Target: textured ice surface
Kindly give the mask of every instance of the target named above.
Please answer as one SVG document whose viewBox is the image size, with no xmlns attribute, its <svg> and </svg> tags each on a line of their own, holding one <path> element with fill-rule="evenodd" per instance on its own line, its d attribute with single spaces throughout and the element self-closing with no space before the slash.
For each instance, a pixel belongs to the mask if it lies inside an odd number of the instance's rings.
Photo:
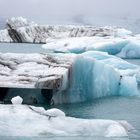
<svg viewBox="0 0 140 140">
<path fill-rule="evenodd" d="M 59 53 L 53 54 L 51 57 L 47 55 L 41 54 L 25 54 L 5 53 L 1 53 L 0 64 L 1 62 L 0 68 L 1 72 L 0 73 L 0 86 L 8 87 L 33 88 L 39 88 L 56 89 L 53 95 L 54 104 L 59 103 L 80 102 L 96 98 L 108 96 L 114 96 L 118 95 L 125 96 L 139 96 L 138 87 L 140 77 L 139 75 L 140 67 L 136 65 L 131 64 L 115 56 L 110 55 L 106 52 L 94 51 L 87 51 L 81 54 L 77 54 L 67 53 L 69 54 Z"/>
<path fill-rule="evenodd" d="M 91 120 L 71 117 L 67 117 L 61 113 L 65 114 L 60 110 L 56 109 L 44 110 L 46 109 L 31 106 L 21 105 L 0 105 L 0 136 L 47 136 L 51 135 L 60 136 L 95 136 L 116 137 L 123 137 L 129 135 L 127 134 L 128 130 L 132 127 L 125 121 L 120 121 L 122 122 L 111 120 L 107 120 L 89 119 Z M 48 116 L 47 112 L 51 113 L 52 118 Z"/>
<path fill-rule="evenodd" d="M 27 88 L 39 88 L 56 89 L 60 89 L 64 90 L 67 86 L 67 83 L 69 71 L 71 64 L 70 60 L 68 61 L 67 57 L 59 58 L 57 56 L 56 60 L 55 57 L 45 54 L 33 53 L 35 54 L 28 54 L 4 53 L 0 53 L 0 86 L 3 87 L 8 87 Z M 67 59 L 67 61 L 64 60 Z"/>
<path fill-rule="evenodd" d="M 12 42 L 12 38 L 10 37 L 7 29 L 3 29 L 5 30 L 0 30 L 0 42 Z"/>
<path fill-rule="evenodd" d="M 15 29 L 21 27 L 30 26 L 35 24 L 33 22 L 29 22 L 26 18 L 20 17 L 12 17 L 11 19 L 7 19 L 6 23 L 7 25 L 8 30 L 9 29 L 13 28 L 11 29 Z"/>
<path fill-rule="evenodd" d="M 23 100 L 20 96 L 17 96 L 11 99 L 12 104 L 22 104 Z"/>
<path fill-rule="evenodd" d="M 131 36 L 132 34 L 131 32 L 127 30 L 122 28 L 112 27 L 100 27 L 86 26 L 82 26 L 64 25 L 57 26 L 49 25 L 38 25 L 32 22 L 26 21 L 28 20 L 22 17 L 14 17 L 12 18 L 7 20 L 6 26 L 7 24 L 7 29 L 6 29 L 9 34 L 4 35 L 4 31 L 0 32 L 0 42 L 10 42 L 10 37 L 12 40 L 12 42 L 37 43 L 45 43 L 47 38 L 56 38 L 75 37 L 94 36 L 100 36 L 104 37 L 107 36 L 122 37 L 127 36 Z"/>
<path fill-rule="evenodd" d="M 124 38 L 112 37 L 81 37 L 71 38 L 59 39 L 47 40 L 46 44 L 42 46 L 44 48 L 50 51 L 55 52 L 74 53 L 78 53 L 76 54 L 82 53 L 88 51 L 99 51 L 106 52 L 112 55 L 117 55 L 118 57 L 125 58 L 140 58 L 140 42 L 139 37 L 125 37 L 124 35 Z"/>
<path fill-rule="evenodd" d="M 76 56 L 74 60 L 74 62 L 72 66 L 70 79 L 69 84 L 69 88 L 62 94 L 54 94 L 53 98 L 55 102 L 56 103 L 79 102 L 89 100 L 96 98 L 108 96 L 119 96 L 117 95 L 126 96 L 139 96 L 138 88 L 139 80 L 139 75 L 140 67 L 136 65 L 131 64 L 115 56 L 109 55 L 105 52 L 91 51 L 87 51 L 87 52 L 80 54 L 74 55 Z"/>
<path fill-rule="evenodd" d="M 140 80 L 139 75 L 140 67 L 129 63 L 119 58 L 140 58 L 140 39 L 139 35 L 133 36 L 131 32 L 126 30 L 122 28 L 110 27 L 98 28 L 86 26 L 60 26 L 38 25 L 30 23 L 25 19 L 21 17 L 17 18 L 13 18 L 7 21 L 8 27 L 11 28 L 10 33 L 13 35 L 14 32 L 14 38 L 18 39 L 22 42 L 46 42 L 46 44 L 41 46 L 51 52 L 55 52 L 53 55 L 58 59 L 56 60 L 62 59 L 63 63 L 54 64 L 57 62 L 51 62 L 51 59 L 42 54 L 27 54 L 29 55 L 21 54 L 1 54 L 0 63 L 1 61 L 0 70 L 1 70 L 0 75 L 1 80 L 0 83 L 1 87 L 6 85 L 11 86 L 14 84 L 19 87 L 37 88 L 41 88 L 46 87 L 50 89 L 57 89 L 56 93 L 54 93 L 53 99 L 55 103 L 73 102 L 89 100 L 93 99 L 93 98 L 116 95 L 128 96 L 139 95 L 138 89 L 138 85 Z M 59 86 L 61 88 L 55 88 Z"/>
</svg>

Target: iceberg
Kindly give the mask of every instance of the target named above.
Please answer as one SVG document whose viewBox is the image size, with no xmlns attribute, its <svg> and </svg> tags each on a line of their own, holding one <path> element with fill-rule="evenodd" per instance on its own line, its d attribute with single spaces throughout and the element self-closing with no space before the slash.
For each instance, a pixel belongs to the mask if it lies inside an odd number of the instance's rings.
<svg viewBox="0 0 140 140">
<path fill-rule="evenodd" d="M 66 56 L 62 58 L 49 55 L 50 54 L 41 54 L 37 53 L 29 54 L 25 54 L 19 53 L 21 54 L 13 53 L 0 53 L 0 79 L 0 87 L 4 87 L 21 88 L 36 88 L 40 89 L 45 88 L 45 89 L 64 90 L 67 86 L 67 80 L 69 76 L 69 71 L 72 64 L 72 61 L 68 58 L 70 58 L 70 56 Z"/>
<path fill-rule="evenodd" d="M 91 119 L 83 119 L 65 116 L 64 112 L 60 110 L 55 108 L 47 110 L 41 107 L 30 106 L 26 105 L 16 104 L 12 104 L 14 105 L 0 105 L 0 136 L 30 136 L 28 137 L 35 136 L 93 136 L 114 137 L 127 137 L 128 135 L 128 131 L 132 129 L 134 129 L 128 122 L 124 121 L 111 120 Z"/>
<path fill-rule="evenodd" d="M 73 38 L 73 37 L 96 36 L 104 37 L 111 36 L 117 37 L 132 36 L 132 33 L 126 29 L 114 27 L 102 27 L 84 26 L 65 25 L 39 25 L 33 22 L 30 22 L 26 19 L 22 17 L 14 17 L 12 18 L 7 20 L 6 23 L 6 32 L 2 31 L 0 31 L 0 42 L 11 42 L 11 40 L 8 40 L 9 38 L 13 40 L 12 41 L 12 42 L 29 43 L 46 43 L 46 39 L 66 38 L 67 37 Z M 8 35 L 5 33 L 8 32 Z"/>
<path fill-rule="evenodd" d="M 70 103 L 87 101 L 88 100 L 92 100 L 96 98 L 99 98 L 109 96 L 138 96 L 140 95 L 139 90 L 139 75 L 140 67 L 136 65 L 131 64 L 115 56 L 110 55 L 104 52 L 92 51 L 87 51 L 87 52 L 80 54 L 76 54 L 72 65 L 69 82 L 69 87 L 64 91 L 60 93 L 59 92 L 54 94 L 53 96 L 53 100 L 57 103 L 65 103 L 70 102 Z M 62 56 L 64 55 L 62 54 L 58 54 Z"/>
<path fill-rule="evenodd" d="M 49 99 L 48 103 L 52 99 L 54 104 L 61 103 L 68 103 L 81 102 L 98 98 L 109 96 L 139 96 L 139 90 L 138 92 L 140 80 L 139 75 L 140 67 L 136 65 L 131 64 L 115 56 L 109 54 L 105 52 L 95 51 L 88 51 L 80 54 L 74 54 L 70 53 L 64 54 L 65 53 L 45 54 L 26 54 L 4 53 L 0 53 L 1 58 L 0 59 L 0 87 L 24 88 L 37 89 L 41 89 L 42 95 Z M 53 96 L 48 97 L 47 90 L 51 90 Z"/>
<path fill-rule="evenodd" d="M 111 55 L 116 55 L 117 57 L 129 59 L 139 59 L 140 57 L 140 44 L 139 37 L 127 37 L 121 38 L 115 37 L 111 36 L 113 37 L 77 37 L 71 38 L 55 39 L 51 39 L 46 41 L 46 44 L 42 45 L 42 48 L 46 49 L 49 51 L 53 52 L 72 53 L 77 53 L 75 54 L 83 53 L 87 51 L 97 51 L 106 52 Z"/>
</svg>

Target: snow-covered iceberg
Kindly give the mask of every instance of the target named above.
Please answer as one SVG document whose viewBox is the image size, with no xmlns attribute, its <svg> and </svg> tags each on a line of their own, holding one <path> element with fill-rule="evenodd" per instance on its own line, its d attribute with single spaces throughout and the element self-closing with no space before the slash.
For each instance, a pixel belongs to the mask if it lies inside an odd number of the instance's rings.
<svg viewBox="0 0 140 140">
<path fill-rule="evenodd" d="M 69 76 L 69 71 L 71 67 L 72 63 L 70 56 L 66 56 L 62 58 L 53 56 L 51 56 L 48 54 L 41 54 L 37 53 L 29 54 L 4 53 L 0 53 L 0 87 L 27 88 L 41 88 L 59 90 L 64 90 L 67 86 L 67 80 Z"/>
<path fill-rule="evenodd" d="M 0 42 L 13 42 L 12 38 L 9 36 L 9 33 L 7 29 L 3 29 L 5 30 L 0 30 Z"/>
<path fill-rule="evenodd" d="M 4 30 L 0 31 L 0 42 L 11 42 L 11 38 L 12 40 L 12 42 L 33 43 L 45 43 L 46 41 L 46 39 L 53 38 L 59 38 L 72 37 L 97 36 L 105 37 L 106 36 L 111 36 L 118 37 L 131 36 L 132 34 L 132 32 L 122 28 L 112 27 L 102 27 L 84 26 L 65 25 L 40 25 L 33 23 L 35 22 L 30 22 L 26 19 L 22 17 L 14 17 L 12 18 L 7 20 L 6 23 L 7 29 L 5 29 L 6 31 L 4 36 Z M 8 32 L 8 37 L 6 33 L 6 32 Z"/>
<path fill-rule="evenodd" d="M 16 104 L 12 105 L 0 105 L 0 136 L 30 136 L 28 137 L 37 136 L 89 136 L 93 136 L 114 137 L 127 137 L 128 135 L 128 131 L 133 128 L 128 122 L 124 121 L 107 120 L 93 119 L 83 119 L 65 116 L 65 113 L 58 109 L 53 108 L 55 109 L 45 110 L 44 108 L 24 105 L 19 105 Z"/>
</svg>

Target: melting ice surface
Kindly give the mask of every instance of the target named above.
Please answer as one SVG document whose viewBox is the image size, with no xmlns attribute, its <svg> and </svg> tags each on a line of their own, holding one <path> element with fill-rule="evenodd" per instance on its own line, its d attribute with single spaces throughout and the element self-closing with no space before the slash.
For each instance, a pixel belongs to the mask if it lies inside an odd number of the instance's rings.
<svg viewBox="0 0 140 140">
<path fill-rule="evenodd" d="M 37 107 L 25 105 L 17 104 L 21 101 L 21 97 L 14 97 L 16 98 L 11 100 L 15 100 L 15 104 L 11 105 L 0 105 L 0 136 L 47 136 L 51 135 L 60 136 L 94 136 L 115 137 L 124 137 L 128 136 L 127 132 L 131 129 L 133 129 L 133 128 L 130 124 L 125 121 L 104 120 L 98 119 L 81 119 L 72 117 L 68 117 L 64 115 L 66 114 L 60 110 L 55 108 L 47 110 L 41 107 Z"/>
</svg>

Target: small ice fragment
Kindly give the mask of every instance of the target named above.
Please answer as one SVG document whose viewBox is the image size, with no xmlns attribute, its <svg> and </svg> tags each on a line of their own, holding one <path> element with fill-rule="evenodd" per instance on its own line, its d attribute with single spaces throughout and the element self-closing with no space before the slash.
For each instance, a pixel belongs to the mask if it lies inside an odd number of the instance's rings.
<svg viewBox="0 0 140 140">
<path fill-rule="evenodd" d="M 45 112 L 45 115 L 47 115 L 51 117 L 65 117 L 65 113 L 62 111 L 56 108 L 52 108 L 54 109 L 50 109 Z"/>
<path fill-rule="evenodd" d="M 22 104 L 23 100 L 20 96 L 15 96 L 17 97 L 13 97 L 11 100 L 12 104 Z"/>
</svg>

